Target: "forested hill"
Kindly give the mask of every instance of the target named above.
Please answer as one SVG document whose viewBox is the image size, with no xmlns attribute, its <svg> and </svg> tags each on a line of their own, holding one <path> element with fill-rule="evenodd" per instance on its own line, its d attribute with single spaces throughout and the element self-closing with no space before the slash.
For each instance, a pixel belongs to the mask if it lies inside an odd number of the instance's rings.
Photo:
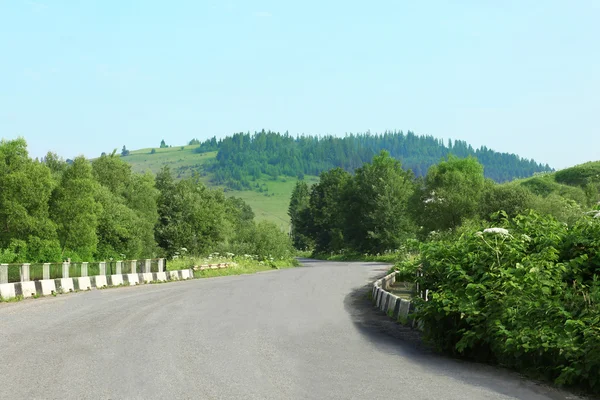
<svg viewBox="0 0 600 400">
<path fill-rule="evenodd" d="M 475 149 L 464 141 L 450 139 L 446 145 L 443 140 L 428 136 L 420 136 L 410 132 L 388 132 L 381 134 L 355 134 L 344 137 L 327 136 L 323 137 L 309 136 L 294 137 L 286 133 L 282 134 L 265 130 L 254 133 L 238 133 L 220 140 L 213 138 L 199 144 L 198 153 L 218 151 L 216 160 L 206 167 L 213 175 L 214 182 L 236 189 L 251 188 L 251 180 L 260 178 L 263 174 L 275 178 L 281 175 L 295 176 L 312 175 L 337 167 L 352 171 L 370 160 L 382 150 L 387 150 L 391 156 L 400 160 L 404 168 L 412 170 L 416 176 L 423 176 L 431 166 L 450 154 L 460 157 L 475 156 L 485 168 L 485 176 L 498 182 L 502 182 L 531 176 L 539 172 L 551 171 L 551 167 L 508 153 L 501 153 L 491 150 L 484 146 Z"/>
</svg>

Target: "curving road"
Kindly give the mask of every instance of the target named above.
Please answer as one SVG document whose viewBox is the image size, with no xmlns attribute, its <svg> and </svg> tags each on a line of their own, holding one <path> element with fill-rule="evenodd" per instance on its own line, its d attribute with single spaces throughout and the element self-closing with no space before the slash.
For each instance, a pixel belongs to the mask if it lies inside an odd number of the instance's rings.
<svg viewBox="0 0 600 400">
<path fill-rule="evenodd" d="M 0 399 L 405 399 L 572 399 L 576 397 L 522 379 L 517 375 L 496 368 L 452 360 L 432 354 L 421 348 L 414 332 L 398 326 L 372 308 L 366 297 L 366 284 L 387 271 L 386 265 L 371 263 L 343 263 L 303 260 L 303 268 L 167 284 L 102 290 L 0 305 Z"/>
</svg>

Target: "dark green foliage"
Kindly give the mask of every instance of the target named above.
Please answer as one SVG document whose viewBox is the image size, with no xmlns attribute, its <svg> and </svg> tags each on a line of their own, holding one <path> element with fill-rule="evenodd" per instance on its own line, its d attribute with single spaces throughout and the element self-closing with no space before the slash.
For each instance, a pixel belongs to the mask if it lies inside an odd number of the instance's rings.
<svg viewBox="0 0 600 400">
<path fill-rule="evenodd" d="M 166 148 L 170 146 L 166 145 L 164 138 L 162 141 L 161 139 L 160 148 Z"/>
<path fill-rule="evenodd" d="M 50 152 L 41 163 L 28 158 L 25 140 L 0 141 L 0 262 L 59 262 L 67 257 L 75 261 L 86 261 L 116 259 L 139 259 L 181 253 L 185 247 L 185 254 L 204 255 L 217 250 L 227 252 L 238 249 L 266 260 L 292 257 L 292 247 L 289 237 L 272 224 L 255 224 L 253 210 L 240 198 L 226 198 L 222 190 L 209 190 L 195 177 L 175 182 L 167 168 L 156 176 L 131 173 L 131 167 L 114 153 L 104 154 L 91 163 L 81 156 L 68 163 Z"/>
<path fill-rule="evenodd" d="M 151 175 L 139 175 L 131 173 L 131 167 L 118 157 L 113 155 L 98 158 L 92 162 L 94 176 L 101 186 L 97 193 L 97 200 L 102 206 L 102 211 L 99 217 L 98 235 L 99 241 L 97 254 L 101 259 L 125 257 L 135 259 L 156 253 L 153 230 L 158 219 L 157 202 L 158 192 L 154 187 L 154 181 Z"/>
<path fill-rule="evenodd" d="M 226 199 L 226 203 L 228 207 L 228 214 L 232 215 L 235 221 L 246 222 L 250 222 L 254 220 L 255 215 L 252 209 L 243 199 L 235 197 L 230 197 Z"/>
<path fill-rule="evenodd" d="M 214 136 L 210 139 L 208 139 L 200 144 L 194 151 L 197 153 L 204 153 L 208 152 L 217 151 L 219 148 L 219 143 L 216 138 Z"/>
<path fill-rule="evenodd" d="M 222 253 L 227 252 L 231 252 L 237 255 L 257 255 L 259 259 L 268 261 L 292 258 L 295 252 L 289 237 L 280 230 L 275 224 L 265 221 L 261 221 L 257 223 L 252 221 L 249 223 L 243 224 L 237 227 L 234 233 L 228 240 L 217 247 Z"/>
<path fill-rule="evenodd" d="M 309 202 L 309 212 L 302 214 L 303 221 L 297 224 L 296 228 L 300 233 L 309 237 L 314 241 L 316 253 L 340 251 L 345 248 L 344 231 L 346 227 L 347 215 L 346 211 L 347 187 L 352 175 L 340 168 L 336 168 L 326 172 L 321 173 L 319 182 L 312 187 Z M 306 230 L 300 230 L 302 226 Z"/>
<path fill-rule="evenodd" d="M 370 162 L 357 169 L 355 174 L 346 191 L 346 207 L 345 239 L 352 249 L 362 252 L 374 254 L 397 249 L 405 239 L 412 236 L 414 232 L 413 224 L 408 212 L 408 198 L 413 194 L 413 174 L 402 169 L 400 162 L 390 157 L 389 153 L 383 151 Z"/>
<path fill-rule="evenodd" d="M 313 246 L 312 239 L 302 232 L 308 232 L 308 226 L 306 225 L 308 221 L 308 211 L 310 196 L 309 188 L 306 182 L 299 180 L 296 185 L 292 193 L 288 210 L 288 214 L 291 222 L 291 235 L 293 244 L 295 248 L 303 250 L 309 249 Z"/>
<path fill-rule="evenodd" d="M 427 234 L 433 231 L 441 231 L 452 230 L 461 225 L 463 221 L 476 215 L 485 183 L 482 165 L 475 159 L 471 157 L 462 159 L 450 156 L 447 161 L 443 161 L 429 169 L 424 180 L 420 181 L 411 200 L 413 218 L 421 228 L 423 234 Z"/>
<path fill-rule="evenodd" d="M 198 153 L 219 150 L 216 160 L 208 169 L 213 172 L 215 183 L 227 185 L 235 190 L 251 188 L 250 181 L 265 175 L 274 179 L 281 175 L 296 176 L 302 174 L 317 175 L 323 171 L 338 167 L 351 172 L 368 162 L 382 150 L 388 151 L 392 157 L 399 159 L 405 168 L 412 170 L 416 176 L 423 176 L 429 168 L 451 153 L 459 157 L 475 156 L 484 167 L 487 177 L 499 182 L 530 176 L 537 172 L 549 171 L 550 168 L 508 153 L 498 153 L 483 147 L 476 150 L 462 141 L 449 142 L 447 147 L 441 140 L 428 136 L 418 136 L 411 132 L 386 132 L 380 135 L 365 134 L 351 135 L 341 138 L 329 136 L 322 137 L 306 136 L 297 137 L 264 130 L 252 135 L 248 133 L 239 133 L 218 141 L 213 138 L 202 143 L 197 149 Z"/>
<path fill-rule="evenodd" d="M 274 225 L 260 223 L 256 224 L 253 220 L 254 214 L 248 205 L 239 198 L 226 199 L 222 191 L 209 189 L 193 177 L 175 182 L 169 169 L 165 167 L 156 177 L 156 186 L 160 193 L 158 201 L 159 220 L 156 226 L 156 240 L 165 253 L 170 256 L 180 252 L 182 248 L 191 254 L 207 254 L 215 250 L 256 255 L 266 258 L 271 257 L 291 257 L 291 240 Z"/>
<path fill-rule="evenodd" d="M 156 149 L 154 148 L 152 148 L 150 152 L 150 154 L 156 154 Z"/>
<path fill-rule="evenodd" d="M 499 185 L 488 181 L 485 186 L 479 204 L 479 216 L 483 219 L 489 220 L 492 214 L 503 211 L 510 217 L 514 217 L 525 212 L 534 206 L 535 196 L 529 190 L 522 186 L 514 184 L 509 184 Z"/>
<path fill-rule="evenodd" d="M 402 169 L 399 161 L 391 158 L 387 152 L 383 152 L 356 170 L 354 177 L 340 167 L 321 173 L 319 182 L 312 187 L 308 196 L 308 188 L 302 180 L 298 182 L 291 199 L 289 213 L 292 220 L 292 233 L 296 247 L 303 249 L 313 243 L 315 253 L 326 253 L 346 251 L 375 254 L 397 249 L 404 240 L 412 236 L 415 230 L 408 212 L 407 204 L 413 190 L 413 174 Z"/>
<path fill-rule="evenodd" d="M 53 190 L 56 185 L 52 178 L 51 171 L 43 164 L 30 159 L 27 152 L 26 143 L 22 138 L 10 141 L 0 140 L 0 248 L 6 248 L 14 240 L 27 241 L 31 237 L 43 240 L 56 240 L 56 224 L 50 219 L 48 205 Z"/>
<path fill-rule="evenodd" d="M 521 370 L 540 374 L 561 384 L 575 384 L 588 386 L 593 391 L 600 392 L 600 289 L 598 252 L 600 248 L 600 220 L 590 218 L 581 220 L 571 229 L 551 217 L 532 213 L 512 219 L 503 218 L 496 223 L 507 230 L 508 234 L 468 231 L 456 240 L 427 242 L 421 246 L 422 278 L 417 279 L 421 288 L 428 289 L 428 301 L 417 299 L 417 317 L 423 324 L 427 337 L 441 349 L 484 361 L 493 361 Z"/>
<path fill-rule="evenodd" d="M 94 179 L 91 164 L 83 157 L 77 157 L 72 164 L 65 170 L 57 187 L 54 191 L 50 203 L 50 214 L 57 227 L 58 239 L 64 255 L 78 255 L 83 259 L 92 259 L 97 247 L 98 241 L 96 230 L 98 223 L 98 217 L 101 212 L 101 205 L 96 201 L 95 196 L 98 189 L 98 183 Z"/>
<path fill-rule="evenodd" d="M 121 152 L 121 156 L 127 156 L 131 153 L 130 152 L 127 148 L 126 150 L 126 146 L 124 145 Z"/>
</svg>

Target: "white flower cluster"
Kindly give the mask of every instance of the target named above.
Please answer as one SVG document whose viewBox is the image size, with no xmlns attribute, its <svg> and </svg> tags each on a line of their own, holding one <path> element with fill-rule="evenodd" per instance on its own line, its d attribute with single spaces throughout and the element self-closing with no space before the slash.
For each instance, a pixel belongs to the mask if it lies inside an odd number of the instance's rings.
<svg viewBox="0 0 600 400">
<path fill-rule="evenodd" d="M 503 236 L 507 236 L 509 235 L 509 231 L 507 229 L 501 228 L 486 228 L 488 229 L 484 229 L 483 233 L 498 234 Z"/>
</svg>

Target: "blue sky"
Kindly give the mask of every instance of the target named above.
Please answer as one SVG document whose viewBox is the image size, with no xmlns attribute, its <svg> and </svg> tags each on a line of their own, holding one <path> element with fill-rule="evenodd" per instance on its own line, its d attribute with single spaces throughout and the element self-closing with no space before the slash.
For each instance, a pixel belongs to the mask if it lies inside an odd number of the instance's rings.
<svg viewBox="0 0 600 400">
<path fill-rule="evenodd" d="M 514 152 L 558 168 L 600 158 L 600 2 L 595 0 L 561 1 L 312 1 L 120 1 L 0 0 L 0 137 L 26 137 L 32 156 L 43 156 L 49 149 L 69 158 L 81 154 L 92 157 L 125 145 L 131 149 L 157 146 L 163 138 L 170 144 L 183 144 L 191 139 L 264 129 L 311 134 L 336 134 L 394 129 L 468 141 L 475 146 L 485 145 L 496 150 Z"/>
</svg>

